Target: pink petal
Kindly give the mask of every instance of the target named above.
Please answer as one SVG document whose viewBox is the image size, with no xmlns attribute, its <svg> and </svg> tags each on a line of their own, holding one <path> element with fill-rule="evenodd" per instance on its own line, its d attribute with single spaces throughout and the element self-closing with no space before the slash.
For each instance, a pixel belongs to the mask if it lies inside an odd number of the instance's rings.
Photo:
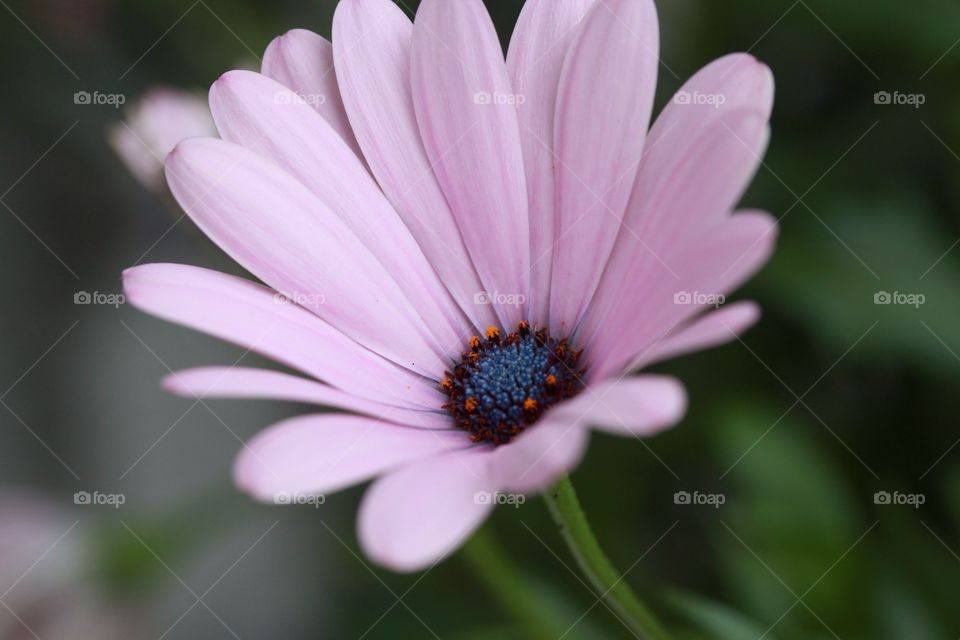
<svg viewBox="0 0 960 640">
<path fill-rule="evenodd" d="M 240 367 L 200 367 L 173 373 L 163 379 L 163 387 L 168 391 L 178 395 L 197 398 L 237 398 L 282 400 L 307 403 L 361 413 L 405 426 L 443 430 L 451 428 L 451 421 L 448 415 L 435 411 L 405 409 L 356 396 L 315 381 L 277 371 Z"/>
<path fill-rule="evenodd" d="M 676 379 L 666 376 L 644 375 L 603 382 L 586 388 L 578 397 L 557 409 L 583 413 L 585 422 L 593 427 L 618 435 L 651 436 L 679 422 L 686 412 L 687 398 L 684 388 Z"/>
<path fill-rule="evenodd" d="M 579 337 L 583 344 L 590 344 L 609 330 L 609 322 L 625 319 L 623 314 L 634 314 L 649 298 L 649 288 L 666 282 L 678 290 L 686 289 L 680 275 L 685 265 L 681 256 L 705 229 L 711 229 L 724 220 L 743 192 L 759 164 L 768 135 L 767 119 L 761 111 L 739 109 L 723 114 L 706 127 L 684 154 L 660 156 L 658 152 L 670 146 L 666 139 L 648 151 L 629 205 L 626 218 L 601 284 L 579 331 Z"/>
<path fill-rule="evenodd" d="M 600 380 L 621 370 L 638 357 L 650 346 L 711 305 L 718 295 L 727 296 L 757 271 L 772 255 L 777 233 L 777 222 L 764 212 L 741 212 L 701 232 L 672 262 L 678 267 L 675 276 L 664 272 L 651 275 L 641 300 L 625 300 L 608 319 L 609 325 L 618 329 L 608 333 L 606 339 L 585 356 L 589 359 L 591 380 Z M 705 294 L 692 304 L 675 296 L 694 293 Z"/>
<path fill-rule="evenodd" d="M 686 149 L 708 128 L 726 113 L 745 108 L 760 111 L 765 118 L 770 118 L 774 95 L 774 79 L 769 68 L 749 54 L 735 53 L 716 59 L 695 73 L 674 95 L 655 122 L 648 139 L 649 155 L 656 154 L 660 159 L 667 155 L 683 155 Z M 644 159 L 644 166 L 656 167 L 656 162 Z M 663 148 L 654 152 L 662 140 Z"/>
<path fill-rule="evenodd" d="M 740 199 L 760 165 L 769 137 L 768 117 L 756 109 L 737 109 L 715 118 L 681 154 L 675 153 L 676 147 L 671 133 L 661 137 L 660 146 L 650 150 L 650 165 L 645 164 L 637 184 L 636 199 L 631 201 L 629 219 L 624 223 L 654 251 L 665 253 L 682 242 L 692 233 L 726 217 Z M 629 233 L 624 233 L 625 237 L 635 237 Z"/>
<path fill-rule="evenodd" d="M 492 306 L 474 303 L 476 295 L 484 289 L 474 268 L 456 223 L 434 173 L 420 138 L 410 87 L 410 52 L 413 27 L 401 9 L 389 0 L 343 0 L 338 4 L 333 23 L 334 41 L 333 48 L 338 78 L 349 118 L 371 170 L 387 197 L 406 224 L 449 291 L 475 326 L 482 329 L 497 322 Z"/>
<path fill-rule="evenodd" d="M 492 305 L 504 327 L 514 327 L 525 315 L 524 296 L 528 295 L 530 252 L 526 186 L 516 109 L 511 103 L 512 91 L 496 32 L 481 0 L 424 0 L 419 7 L 414 27 L 411 74 L 414 103 L 422 139 L 436 175 L 450 205 L 475 266 L 487 291 L 503 302 Z"/>
<path fill-rule="evenodd" d="M 223 339 L 309 374 L 347 393 L 397 406 L 437 408 L 444 400 L 444 396 L 423 378 L 374 354 L 301 307 L 279 299 L 274 291 L 244 279 L 196 267 L 168 264 L 153 264 L 129 268 L 124 273 L 124 292 L 129 303 L 149 313 Z"/>
<path fill-rule="evenodd" d="M 554 127 L 558 90 L 563 63 L 579 24 L 596 0 L 528 0 L 523 7 L 512 36 L 506 62 L 515 94 L 524 98 L 517 108 L 526 177 L 530 222 L 531 266 L 530 322 L 540 325 L 547 325 L 555 229 L 554 195 L 555 185 Z"/>
<path fill-rule="evenodd" d="M 497 447 L 492 456 L 491 469 L 503 489 L 523 493 L 535 493 L 545 490 L 562 475 L 572 470 L 579 462 L 587 448 L 589 432 L 584 415 L 561 405 L 553 409 L 532 427 L 512 440 L 509 444 Z"/>
<path fill-rule="evenodd" d="M 683 265 L 680 272 L 681 284 L 702 292 L 728 294 L 740 286 L 765 264 L 772 254 L 778 235 L 777 221 L 767 212 L 743 209 L 709 229 L 702 231 L 678 257 L 678 262 Z M 679 317 L 688 319 L 716 305 L 704 300 L 701 304 L 678 304 L 658 305 L 657 310 L 660 315 L 672 319 Z M 677 283 L 663 279 L 661 288 L 671 292 L 670 298 L 679 290 Z M 677 323 L 671 322 L 672 328 Z"/>
<path fill-rule="evenodd" d="M 709 312 L 669 333 L 662 341 L 655 343 L 636 361 L 630 365 L 628 369 L 639 369 L 655 363 L 728 343 L 747 330 L 759 320 L 761 312 L 760 307 L 755 303 L 747 301 L 725 306 L 716 311 Z"/>
<path fill-rule="evenodd" d="M 326 39 L 312 32 L 302 29 L 293 29 L 274 39 L 268 46 L 263 57 L 261 72 L 285 86 L 300 96 L 326 120 L 359 159 L 363 157 L 350 126 L 337 83 L 335 71 L 332 46 Z"/>
<path fill-rule="evenodd" d="M 422 570 L 439 561 L 457 549 L 487 517 L 493 509 L 492 501 L 483 498 L 496 490 L 487 469 L 491 450 L 483 448 L 442 454 L 410 464 L 377 480 L 369 489 L 363 500 L 358 517 L 359 540 L 366 554 L 379 564 L 395 571 L 408 572 Z"/>
<path fill-rule="evenodd" d="M 442 452 L 453 451 L 470 445 L 469 440 L 461 433 L 406 428 L 366 417 L 334 414 L 322 414 L 296 417 L 276 424 L 266 429 L 253 438 L 239 455 L 234 465 L 234 480 L 238 487 L 261 501 L 274 501 L 279 494 L 316 494 L 331 493 L 362 482 L 399 466 Z"/>
<path fill-rule="evenodd" d="M 268 78 L 249 71 L 232 71 L 222 76 L 211 88 L 210 99 L 211 109 L 223 139 L 242 145 L 270 159 L 311 190 L 363 243 L 393 277 L 417 308 L 423 323 L 431 328 L 444 353 L 459 353 L 468 337 L 475 332 L 453 302 L 411 234 L 362 164 L 327 123 L 308 105 L 297 100 L 295 94 Z"/>
<path fill-rule="evenodd" d="M 614 244 L 639 165 L 655 94 L 659 45 L 657 14 L 652 0 L 606 0 L 593 7 L 583 21 L 568 54 L 561 75 L 556 115 L 557 220 L 550 306 L 550 326 L 564 335 L 571 334 L 595 291 Z"/>
<path fill-rule="evenodd" d="M 581 330 L 582 339 L 590 341 L 623 297 L 631 293 L 641 295 L 645 272 L 668 271 L 667 276 L 676 279 L 671 251 L 690 234 L 728 213 L 747 185 L 762 155 L 773 98 L 773 78 L 768 68 L 747 54 L 732 54 L 714 61 L 699 71 L 684 84 L 657 119 L 648 137 L 640 170 L 624 219 L 624 226 L 618 237 L 603 279 L 592 302 Z"/>
<path fill-rule="evenodd" d="M 732 54 L 713 61 L 689 79 L 664 109 L 651 130 L 639 175 L 624 222 L 634 233 L 622 232 L 620 240 L 627 254 L 637 248 L 637 238 L 641 238 L 647 254 L 667 251 L 669 246 L 731 211 L 754 175 L 768 141 L 768 124 L 773 102 L 773 76 L 768 68 L 748 54 Z"/>
<path fill-rule="evenodd" d="M 541 420 L 508 444 L 498 447 L 492 455 L 491 470 L 503 489 L 525 493 L 544 491 L 562 475 L 572 470 L 579 462 L 586 450 L 589 432 L 588 428 L 593 427 L 619 435 L 650 436 L 681 420 L 686 408 L 686 395 L 682 386 L 674 379 L 662 376 L 640 376 L 604 382 L 589 386 L 575 398 L 551 409 Z"/>
<path fill-rule="evenodd" d="M 180 144 L 167 158 L 167 177 L 173 194 L 198 226 L 236 261 L 270 285 L 370 349 L 407 368 L 437 380 L 441 377 L 449 362 L 409 299 L 398 288 L 394 279 L 344 223 L 299 182 L 267 160 L 242 147 L 215 139 L 193 139 Z"/>
</svg>

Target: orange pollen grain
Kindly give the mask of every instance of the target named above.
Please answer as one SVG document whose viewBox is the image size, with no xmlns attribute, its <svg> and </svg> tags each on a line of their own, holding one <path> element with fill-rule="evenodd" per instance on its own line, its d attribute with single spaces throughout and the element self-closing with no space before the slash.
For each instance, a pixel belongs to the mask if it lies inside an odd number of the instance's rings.
<svg viewBox="0 0 960 640">
<path fill-rule="evenodd" d="M 479 349 L 481 345 L 481 340 L 478 336 L 474 336 L 470 338 L 469 344 L 470 348 L 474 350 Z"/>
<path fill-rule="evenodd" d="M 497 339 L 500 335 L 500 329 L 494 326 L 489 326 L 486 330 L 485 334 L 488 339 L 491 340 Z"/>
<path fill-rule="evenodd" d="M 538 402 L 533 398 L 527 397 L 524 401 L 523 406 L 524 410 L 528 412 L 537 410 L 538 406 Z"/>
<path fill-rule="evenodd" d="M 551 374 L 546 377 L 546 384 L 551 387 L 556 385 L 557 383 L 557 379 L 555 375 Z"/>
<path fill-rule="evenodd" d="M 478 401 L 472 397 L 470 397 L 465 400 L 464 406 L 467 411 L 471 412 L 475 411 L 478 405 Z"/>
</svg>

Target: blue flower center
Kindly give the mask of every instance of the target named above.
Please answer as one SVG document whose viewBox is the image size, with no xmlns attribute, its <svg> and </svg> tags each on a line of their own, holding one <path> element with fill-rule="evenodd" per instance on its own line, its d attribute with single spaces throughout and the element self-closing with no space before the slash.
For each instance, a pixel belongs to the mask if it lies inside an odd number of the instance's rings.
<svg viewBox="0 0 960 640">
<path fill-rule="evenodd" d="M 505 335 L 498 327 L 488 327 L 484 338 L 474 336 L 452 372 L 448 372 L 440 386 L 450 399 L 444 406 L 452 415 L 457 427 L 470 433 L 473 442 L 488 442 L 498 445 L 505 444 L 534 423 L 550 407 L 579 393 L 583 386 L 582 378 L 584 371 L 578 364 L 581 352 L 573 348 L 567 339 L 555 339 L 544 329 L 532 330 L 528 322 L 520 322 L 517 331 Z"/>
</svg>

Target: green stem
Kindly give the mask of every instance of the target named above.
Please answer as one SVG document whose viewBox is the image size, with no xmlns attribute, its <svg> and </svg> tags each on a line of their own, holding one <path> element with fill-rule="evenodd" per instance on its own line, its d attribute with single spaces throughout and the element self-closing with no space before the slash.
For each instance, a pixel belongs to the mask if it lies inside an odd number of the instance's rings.
<svg viewBox="0 0 960 640">
<path fill-rule="evenodd" d="M 552 640 L 557 637 L 551 631 L 556 624 L 555 618 L 537 595 L 535 589 L 529 587 L 525 578 L 511 566 L 486 529 L 480 529 L 463 548 L 463 557 L 472 567 L 477 577 L 482 580 L 490 593 L 500 601 L 502 607 L 519 622 L 524 631 L 524 637 L 546 640 Z"/>
<path fill-rule="evenodd" d="M 652 612 L 646 607 L 622 578 L 605 554 L 592 530 L 568 476 L 565 476 L 543 495 L 551 513 L 572 553 L 584 574 L 588 577 L 601 598 L 607 601 L 640 638 L 652 640 L 669 640 L 669 636 Z"/>
</svg>

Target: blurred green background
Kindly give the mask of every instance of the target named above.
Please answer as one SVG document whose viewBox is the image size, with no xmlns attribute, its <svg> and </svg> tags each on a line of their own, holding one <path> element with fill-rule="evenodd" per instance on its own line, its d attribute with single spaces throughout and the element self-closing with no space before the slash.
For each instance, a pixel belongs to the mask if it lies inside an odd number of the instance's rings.
<svg viewBox="0 0 960 640">
<path fill-rule="evenodd" d="M 843 0 L 660 0 L 662 58 L 659 106 L 700 66 L 726 52 L 748 50 L 772 67 L 778 85 L 771 147 L 745 202 L 781 217 L 780 246 L 770 265 L 737 296 L 759 299 L 766 317 L 740 341 L 659 367 L 684 379 L 691 397 L 691 412 L 677 429 L 644 443 L 598 435 L 573 478 L 601 539 L 628 580 L 687 638 L 938 640 L 960 637 L 956 597 L 960 574 L 960 247 L 960 5 L 954 0 L 881 1 Z M 0 5 L 0 64 L 5 68 L 0 117 L 0 333 L 0 485 L 33 490 L 66 513 L 67 537 L 83 538 L 85 571 L 101 596 L 147 638 L 489 638 L 526 637 L 460 554 L 422 575 L 398 576 L 369 567 L 356 547 L 354 517 L 360 489 L 332 496 L 320 509 L 261 506 L 233 491 L 229 466 L 243 439 L 299 407 L 258 402 L 190 402 L 165 395 L 156 383 L 171 368 L 235 361 L 242 351 L 122 307 L 74 305 L 77 291 L 118 292 L 120 270 L 138 262 L 180 261 L 234 272 L 238 269 L 163 201 L 133 180 L 105 142 L 105 130 L 123 111 L 73 102 L 77 90 L 123 93 L 130 101 L 156 83 L 202 91 L 228 67 L 255 66 L 271 38 L 289 28 L 306 27 L 329 37 L 334 1 L 174 0 L 3 0 Z M 630 637 L 626 630 L 580 581 L 540 499 L 501 509 L 483 531 L 523 576 L 523 590 L 550 607 L 556 638 Z M 522 2 L 487 2 L 506 43 Z M 123 493 L 123 507 L 73 505 L 76 491 Z M 878 291 L 925 295 L 921 306 L 874 304 Z M 723 495 L 720 507 L 675 504 L 678 491 Z M 923 95 L 922 106 L 883 104 L 877 92 Z M 922 496 L 922 506 L 877 504 L 876 493 Z M 37 579 L 33 570 L 7 590 L 4 603 Z M 59 544 L 36 564 L 41 569 L 67 548 Z M 14 623 L 10 638 L 31 637 Z"/>
</svg>

